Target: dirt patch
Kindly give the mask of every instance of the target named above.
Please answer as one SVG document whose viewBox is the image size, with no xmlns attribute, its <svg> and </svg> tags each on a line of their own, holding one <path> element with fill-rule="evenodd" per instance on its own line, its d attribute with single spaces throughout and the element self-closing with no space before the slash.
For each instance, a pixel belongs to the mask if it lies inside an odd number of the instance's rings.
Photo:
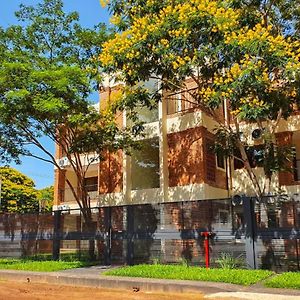
<svg viewBox="0 0 300 300">
<path fill-rule="evenodd" d="M 147 292 L 109 289 L 105 289 L 85 287 L 78 287 L 55 285 L 31 283 L 23 283 L 8 281 L 0 281 L 0 300 L 67 300 L 65 299 L 80 300 L 90 299 L 97 300 L 163 300 L 200 300 L 204 299 L 203 294 L 183 294 L 161 293 L 152 293 Z"/>
</svg>

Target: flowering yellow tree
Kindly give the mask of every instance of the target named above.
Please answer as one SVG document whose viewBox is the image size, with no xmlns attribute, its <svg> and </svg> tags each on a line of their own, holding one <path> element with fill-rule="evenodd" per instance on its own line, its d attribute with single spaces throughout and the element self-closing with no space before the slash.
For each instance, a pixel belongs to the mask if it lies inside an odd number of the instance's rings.
<svg viewBox="0 0 300 300">
<path fill-rule="evenodd" d="M 259 197 L 267 193 L 274 173 L 285 168 L 289 159 L 288 149 L 277 144 L 275 133 L 281 118 L 288 118 L 299 101 L 300 57 L 300 44 L 293 30 L 287 31 L 282 18 L 284 18 L 283 1 L 276 3 L 265 1 L 247 8 L 242 5 L 242 1 L 177 0 L 149 0 L 145 1 L 133 0 L 126 1 L 115 0 L 113 1 L 101 1 L 113 11 L 112 22 L 117 30 L 115 36 L 104 44 L 103 51 L 99 58 L 106 71 L 116 74 L 134 90 L 138 82 L 147 80 L 152 77 L 159 78 L 162 82 L 161 88 L 173 91 L 186 90 L 185 81 L 187 77 L 192 79 L 196 88 L 189 92 L 189 101 L 193 101 L 194 106 L 205 107 L 205 111 L 219 123 L 216 133 L 216 150 L 221 149 L 227 156 L 232 157 L 237 153 L 253 184 L 254 193 Z M 261 186 L 251 166 L 247 152 L 249 145 L 241 136 L 240 122 L 255 122 L 262 133 L 260 155 L 256 163 L 264 168 L 267 184 Z M 217 108 L 225 104 L 230 113 L 226 120 L 219 117 Z"/>
</svg>

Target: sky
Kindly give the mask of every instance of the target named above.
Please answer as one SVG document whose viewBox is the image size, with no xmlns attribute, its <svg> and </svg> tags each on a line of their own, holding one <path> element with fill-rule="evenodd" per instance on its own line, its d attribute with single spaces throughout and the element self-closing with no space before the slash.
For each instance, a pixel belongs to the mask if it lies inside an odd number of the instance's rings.
<svg viewBox="0 0 300 300">
<path fill-rule="evenodd" d="M 80 23 L 85 27 L 92 27 L 99 22 L 103 22 L 107 23 L 109 19 L 109 16 L 107 11 L 101 7 L 99 0 L 64 0 L 65 12 L 78 11 L 80 18 Z M 18 165 L 12 164 L 11 166 L 15 168 L 34 180 L 37 188 L 39 189 L 54 184 L 54 174 L 53 165 L 32 158 L 22 157 L 22 164 Z M 16 24 L 18 23 L 13 13 L 18 10 L 20 4 L 31 5 L 35 5 L 42 0 L 0 0 L 0 26 L 5 27 Z M 54 144 L 45 138 L 42 140 L 49 150 L 54 153 Z M 98 100 L 98 94 L 93 94 L 90 98 L 96 102 Z M 35 154 L 39 154 L 36 150 Z"/>
</svg>

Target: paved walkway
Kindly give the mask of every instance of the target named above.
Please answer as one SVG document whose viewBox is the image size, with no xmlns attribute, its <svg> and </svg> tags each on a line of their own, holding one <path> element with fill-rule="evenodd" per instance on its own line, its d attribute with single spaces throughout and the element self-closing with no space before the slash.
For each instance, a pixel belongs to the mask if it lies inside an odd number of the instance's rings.
<svg viewBox="0 0 300 300">
<path fill-rule="evenodd" d="M 14 271 L 16 270 L 0 270 L 0 280 L 11 280 L 25 282 L 44 283 L 79 286 L 86 286 L 108 288 L 112 288 L 147 291 L 160 291 L 176 293 L 181 292 L 187 293 L 190 292 L 202 292 L 208 298 L 219 298 L 261 300 L 267 299 L 274 300 L 300 300 L 300 290 L 278 289 L 265 288 L 258 285 L 247 287 L 232 284 L 209 282 L 153 279 L 107 276 L 100 274 L 112 267 L 96 266 L 93 267 L 74 269 L 48 273 L 44 272 Z"/>
</svg>

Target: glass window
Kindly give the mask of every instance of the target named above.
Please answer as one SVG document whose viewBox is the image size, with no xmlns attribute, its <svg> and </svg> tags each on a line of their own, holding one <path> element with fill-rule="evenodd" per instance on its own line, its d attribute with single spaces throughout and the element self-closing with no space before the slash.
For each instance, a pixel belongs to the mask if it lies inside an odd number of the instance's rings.
<svg viewBox="0 0 300 300">
<path fill-rule="evenodd" d="M 158 121 L 158 111 L 157 107 L 151 109 L 145 106 L 138 105 L 135 110 L 138 114 L 139 121 L 146 123 L 150 123 Z"/>
<path fill-rule="evenodd" d="M 141 149 L 133 151 L 131 161 L 131 169 L 132 189 L 135 190 L 142 189 L 159 188 L 160 185 L 159 180 L 159 142 L 158 138 L 154 138 L 141 141 Z"/>
<path fill-rule="evenodd" d="M 167 114 L 172 114 L 183 111 L 182 110 L 182 96 L 181 92 L 176 92 L 173 94 L 169 95 L 167 105 Z"/>
<path fill-rule="evenodd" d="M 85 187 L 87 192 L 97 191 L 98 189 L 98 177 L 96 176 L 94 177 L 89 177 L 84 179 L 84 181 Z"/>
<path fill-rule="evenodd" d="M 136 111 L 137 111 L 139 118 L 139 120 L 145 123 L 150 123 L 158 121 L 159 117 L 158 116 L 158 104 L 156 103 L 152 103 L 155 105 L 151 109 L 147 106 L 137 105 Z M 148 89 L 151 94 L 153 93 L 154 94 L 158 92 L 158 80 L 154 79 L 151 79 L 146 82 L 142 83 L 143 86 Z M 155 100 L 152 101 L 155 102 Z"/>
<path fill-rule="evenodd" d="M 216 156 L 217 162 L 217 167 L 220 168 L 225 169 L 225 157 L 223 153 L 218 152 Z"/>
</svg>

